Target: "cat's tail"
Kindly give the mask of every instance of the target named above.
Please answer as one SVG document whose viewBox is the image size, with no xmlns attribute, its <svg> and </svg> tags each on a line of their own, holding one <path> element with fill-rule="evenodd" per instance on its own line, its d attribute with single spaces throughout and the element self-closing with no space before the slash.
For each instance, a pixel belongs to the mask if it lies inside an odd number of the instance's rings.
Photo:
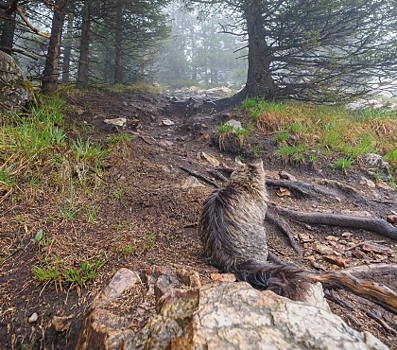
<svg viewBox="0 0 397 350">
<path fill-rule="evenodd" d="M 268 262 L 263 263 L 250 260 L 234 266 L 234 272 L 238 281 L 246 281 L 254 287 L 262 290 L 266 289 L 274 292 L 279 295 L 287 297 L 291 299 L 300 301 L 304 300 L 306 294 L 309 288 L 311 280 L 307 277 L 308 273 L 294 265 L 286 264 L 280 264 Z"/>
</svg>

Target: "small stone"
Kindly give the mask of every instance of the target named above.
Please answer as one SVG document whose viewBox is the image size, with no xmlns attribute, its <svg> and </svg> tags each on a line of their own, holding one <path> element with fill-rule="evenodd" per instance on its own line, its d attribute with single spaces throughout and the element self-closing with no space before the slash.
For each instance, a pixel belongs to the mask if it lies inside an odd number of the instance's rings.
<svg viewBox="0 0 397 350">
<path fill-rule="evenodd" d="M 346 232 L 348 231 L 342 233 L 342 237 L 345 237 L 346 239 L 350 239 L 352 235 L 352 233 L 350 232 Z"/>
<path fill-rule="evenodd" d="M 339 241 L 339 238 L 335 236 L 331 235 L 330 235 L 326 237 L 326 240 L 330 241 L 334 241 L 335 242 Z"/>
<path fill-rule="evenodd" d="M 171 148 L 173 146 L 173 142 L 166 140 L 161 140 L 159 143 L 159 145 L 165 148 Z"/>
<path fill-rule="evenodd" d="M 324 255 L 323 257 L 325 261 L 329 262 L 330 263 L 338 266 L 344 268 L 346 267 L 346 260 L 342 258 L 335 255 Z"/>
<path fill-rule="evenodd" d="M 313 250 L 323 255 L 332 255 L 334 254 L 334 250 L 330 247 L 322 244 L 317 244 L 319 243 L 315 244 Z"/>
<path fill-rule="evenodd" d="M 174 122 L 169 119 L 163 119 L 162 121 L 162 125 L 169 126 L 171 126 L 175 124 Z"/>
<path fill-rule="evenodd" d="M 393 187 L 389 186 L 386 182 L 380 181 L 376 184 L 376 187 L 380 188 L 387 191 L 393 191 Z"/>
<path fill-rule="evenodd" d="M 171 173 L 171 170 L 167 167 L 169 166 L 164 165 L 163 164 L 162 169 L 165 173 Z"/>
<path fill-rule="evenodd" d="M 121 118 L 108 119 L 104 119 L 104 122 L 107 124 L 118 126 L 125 128 L 126 127 L 127 119 L 125 118 L 119 117 Z"/>
<path fill-rule="evenodd" d="M 391 223 L 392 224 L 396 224 L 397 222 L 397 215 L 388 215 L 387 218 L 387 222 Z"/>
<path fill-rule="evenodd" d="M 204 186 L 204 185 L 200 183 L 200 181 L 196 178 L 192 176 L 191 176 L 187 178 L 186 178 L 183 182 L 181 186 L 184 189 L 193 188 L 197 187 Z"/>
<path fill-rule="evenodd" d="M 37 321 L 38 317 L 38 315 L 35 311 L 28 319 L 29 324 L 30 323 L 33 323 Z"/>
<path fill-rule="evenodd" d="M 364 177 L 362 177 L 360 181 L 361 186 L 362 185 L 365 185 L 370 188 L 375 189 L 376 186 L 374 182 Z"/>
<path fill-rule="evenodd" d="M 280 197 L 289 197 L 291 196 L 291 192 L 288 189 L 281 187 L 276 191 L 277 196 Z"/>
<path fill-rule="evenodd" d="M 311 242 L 313 241 L 312 237 L 309 234 L 305 233 L 299 233 L 298 236 L 298 238 L 302 243 Z"/>
<path fill-rule="evenodd" d="M 220 162 L 214 157 L 204 152 L 201 152 L 200 155 L 201 158 L 204 159 L 209 163 L 215 167 L 218 167 L 220 164 Z"/>
<path fill-rule="evenodd" d="M 52 323 L 57 332 L 63 332 L 69 329 L 72 322 L 73 316 L 62 317 L 54 316 L 52 320 Z"/>
<path fill-rule="evenodd" d="M 225 125 L 228 125 L 232 126 L 234 132 L 239 129 L 243 129 L 242 128 L 241 122 L 237 121 L 233 119 L 230 120 L 225 123 Z"/>
<path fill-rule="evenodd" d="M 367 256 L 366 255 L 364 252 L 363 252 L 359 250 L 356 249 L 352 251 L 352 254 L 355 258 L 362 259 Z"/>
<path fill-rule="evenodd" d="M 279 172 L 279 176 L 281 179 L 285 179 L 291 181 L 297 181 L 297 178 L 291 174 L 283 170 Z"/>
</svg>

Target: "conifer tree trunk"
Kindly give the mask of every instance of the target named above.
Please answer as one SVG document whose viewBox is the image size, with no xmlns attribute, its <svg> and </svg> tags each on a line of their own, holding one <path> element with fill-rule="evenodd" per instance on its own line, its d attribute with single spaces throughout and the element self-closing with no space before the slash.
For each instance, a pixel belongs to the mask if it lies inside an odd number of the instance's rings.
<svg viewBox="0 0 397 350">
<path fill-rule="evenodd" d="M 62 83 L 66 83 L 70 81 L 70 63 L 72 46 L 73 34 L 73 28 L 74 20 L 73 16 L 69 13 L 68 18 L 67 31 L 65 37 L 65 43 L 63 52 L 62 71 Z"/>
<path fill-rule="evenodd" d="M 42 91 L 44 94 L 51 95 L 56 91 L 58 82 L 59 68 L 60 52 L 62 32 L 64 22 L 65 18 L 65 7 L 67 0 L 55 0 L 54 11 L 52 21 L 51 36 L 49 42 L 48 48 L 43 75 L 42 82 Z"/>
<path fill-rule="evenodd" d="M 263 38 L 263 31 L 264 25 L 262 16 L 263 12 L 261 0 L 245 1 L 244 11 L 248 32 L 248 48 L 249 52 L 248 57 L 248 73 L 246 86 L 244 90 L 246 95 L 253 96 L 261 96 L 269 100 L 273 100 L 275 93 L 276 85 L 271 74 L 270 65 L 273 59 L 271 50 L 268 46 Z"/>
<path fill-rule="evenodd" d="M 85 0 L 83 10 L 82 25 L 82 29 L 80 47 L 79 63 L 78 67 L 77 88 L 83 88 L 88 85 L 89 73 L 89 46 L 90 42 L 91 12 L 91 2 Z"/>
<path fill-rule="evenodd" d="M 2 31 L 0 34 L 0 50 L 9 54 L 11 54 L 11 50 L 13 46 L 14 36 L 15 31 L 16 27 L 15 14 L 17 12 L 13 11 L 11 12 L 13 13 L 9 13 L 6 11 L 0 15 L 3 21 L 3 26 Z M 17 4 L 17 1 L 13 0 L 15 1 L 10 1 L 9 7 L 12 7 L 13 3 Z"/>
<path fill-rule="evenodd" d="M 123 79 L 122 58 L 122 39 L 123 25 L 122 10 L 122 6 L 123 6 L 121 1 L 117 1 L 116 7 L 115 38 L 115 53 L 114 57 L 115 61 L 114 74 L 114 83 L 119 84 L 123 83 Z"/>
</svg>

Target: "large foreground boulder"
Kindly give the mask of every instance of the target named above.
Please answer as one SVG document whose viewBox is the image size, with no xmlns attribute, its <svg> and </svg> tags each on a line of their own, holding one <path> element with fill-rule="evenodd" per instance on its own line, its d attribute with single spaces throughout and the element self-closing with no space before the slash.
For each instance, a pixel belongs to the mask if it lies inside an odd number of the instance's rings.
<svg viewBox="0 0 397 350">
<path fill-rule="evenodd" d="M 27 88 L 27 82 L 24 77 L 23 73 L 21 69 L 10 55 L 0 51 L 0 111 L 10 111 L 12 112 L 18 110 L 29 102 L 30 96 Z"/>
<path fill-rule="evenodd" d="M 200 286 L 196 275 L 160 270 L 144 278 L 147 286 L 147 293 L 156 295 L 156 305 L 143 329 L 133 331 L 137 320 L 125 314 L 125 297 L 128 293 L 135 312 L 146 302 L 136 303 L 136 297 L 127 290 L 137 284 L 142 284 L 141 278 L 134 272 L 123 269 L 116 274 L 108 287 L 94 302 L 81 330 L 76 350 L 95 349 L 118 350 L 147 349 L 200 350 L 208 349 L 225 350 L 266 349 L 279 350 L 298 349 L 325 350 L 349 350 L 370 349 L 385 350 L 389 348 L 368 332 L 358 332 L 352 329 L 341 319 L 329 311 L 328 307 L 317 300 L 316 305 L 299 302 L 295 302 L 277 295 L 269 291 L 262 292 L 254 289 L 246 283 L 226 282 Z"/>
</svg>

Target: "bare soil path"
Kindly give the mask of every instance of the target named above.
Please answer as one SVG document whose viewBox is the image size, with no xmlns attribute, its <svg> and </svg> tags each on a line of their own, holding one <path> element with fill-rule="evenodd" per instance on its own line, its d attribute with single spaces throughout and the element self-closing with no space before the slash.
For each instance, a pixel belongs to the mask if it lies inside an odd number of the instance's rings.
<svg viewBox="0 0 397 350">
<path fill-rule="evenodd" d="M 69 137 L 75 137 L 79 134 L 95 143 L 108 143 L 110 134 L 129 134 L 133 140 L 115 147 L 106 159 L 105 175 L 99 179 L 94 192 L 81 194 L 76 188 L 75 198 L 81 209 L 71 221 L 58 214 L 70 198 L 45 191 L 21 195 L 15 194 L 0 204 L 0 246 L 2 250 L 0 270 L 0 349 L 73 349 L 85 310 L 94 297 L 120 267 L 140 270 L 154 266 L 181 267 L 199 272 L 203 283 L 211 282 L 211 274 L 217 270 L 205 264 L 197 234 L 197 222 L 203 201 L 214 188 L 199 179 L 197 187 L 190 176 L 179 167 L 195 171 L 221 186 L 222 181 L 213 174 L 215 167 L 200 156 L 202 152 L 214 156 L 225 167 L 232 167 L 235 155 L 220 152 L 213 137 L 216 126 L 233 117 L 245 125 L 248 119 L 238 108 L 216 114 L 212 102 L 205 105 L 174 103 L 160 94 L 108 93 L 90 93 L 69 99 L 73 108 L 67 112 L 66 121 L 70 128 Z M 263 158 L 269 180 L 279 180 L 279 171 L 284 170 L 293 175 L 300 181 L 322 187 L 340 195 L 330 196 L 320 193 L 310 196 L 304 196 L 280 186 L 269 186 L 272 205 L 292 210 L 321 213 L 342 213 L 346 215 L 368 215 L 384 219 L 397 210 L 397 196 L 394 191 L 360 184 L 362 173 L 358 168 L 347 175 L 329 168 L 327 159 L 318 160 L 315 169 L 303 164 L 285 165 L 273 157 L 275 135 L 255 130 L 249 136 L 249 144 L 259 143 L 263 145 L 259 155 Z M 332 270 L 366 264 L 397 264 L 397 241 L 365 230 L 288 221 L 302 254 L 298 255 L 290 245 L 285 236 L 269 225 L 270 247 L 280 260 L 293 262 L 310 270 Z M 339 315 L 352 327 L 360 331 L 368 330 L 392 348 L 397 349 L 397 316 L 370 302 L 341 290 L 327 292 L 332 310 Z M 79 266 L 83 260 L 93 262 L 99 257 L 105 262 L 94 282 L 81 287 L 60 283 L 38 284 L 34 279 L 32 268 L 43 263 L 43 259 L 56 259 L 67 266 Z M 389 271 L 384 274 L 378 272 L 370 279 L 397 291 L 397 276 Z M 33 244 L 31 240 L 41 228 L 51 239 L 51 243 L 45 246 Z M 126 128 L 105 124 L 104 119 L 126 117 Z M 149 313 L 136 315 L 136 328 L 142 327 Z M 336 184 L 353 187 L 361 200 L 351 192 L 341 190 Z M 85 213 L 95 208 L 95 220 L 88 222 Z M 136 306 L 145 304 L 145 295 L 137 293 Z M 35 313 L 38 317 L 36 321 L 28 318 Z M 244 155 L 248 160 L 250 155 L 247 150 Z"/>
</svg>

